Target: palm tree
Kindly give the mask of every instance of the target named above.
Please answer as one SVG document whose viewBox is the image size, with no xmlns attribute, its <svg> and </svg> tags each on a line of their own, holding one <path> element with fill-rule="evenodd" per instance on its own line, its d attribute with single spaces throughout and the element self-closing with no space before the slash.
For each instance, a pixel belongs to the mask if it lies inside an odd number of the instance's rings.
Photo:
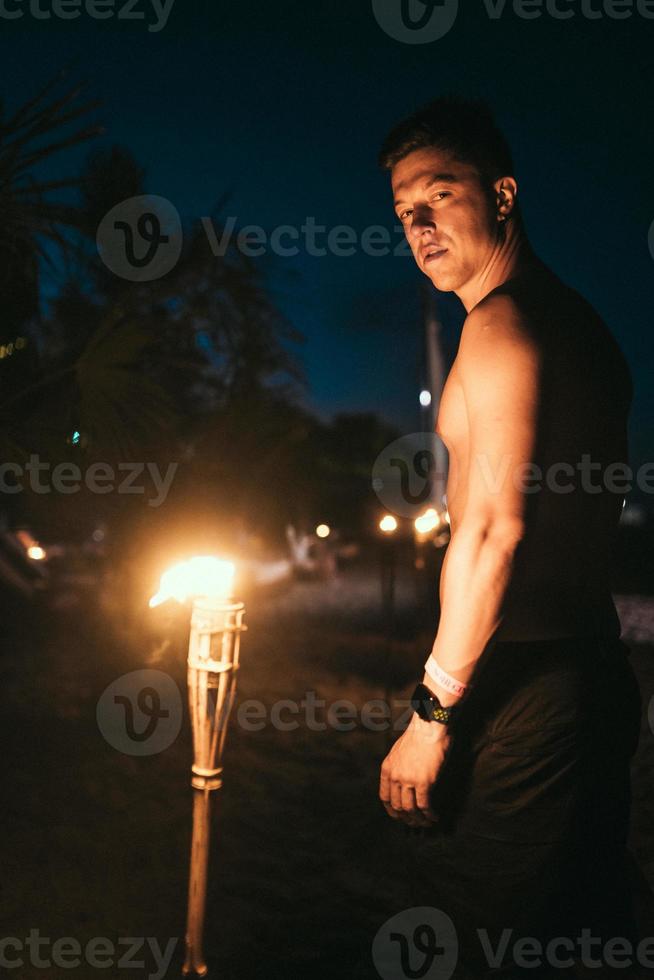
<svg viewBox="0 0 654 980">
<path fill-rule="evenodd" d="M 43 180 L 35 173 L 56 154 L 88 141 L 103 130 L 97 125 L 78 125 L 79 121 L 97 107 L 97 103 L 81 100 L 82 86 L 71 87 L 57 94 L 68 72 L 62 71 L 39 92 L 12 113 L 6 111 L 4 103 L 0 99 L 0 207 L 2 215 L 0 226 L 0 293 L 3 313 L 0 331 L 0 444 L 4 458 L 21 456 L 20 423 L 26 419 L 22 401 L 24 393 L 37 393 L 42 374 L 34 338 L 25 336 L 40 314 L 41 274 L 44 264 L 53 265 L 55 254 L 70 249 L 69 233 L 82 225 L 81 209 L 60 196 L 80 184 L 76 177 Z"/>
<path fill-rule="evenodd" d="M 52 247 L 68 249 L 65 229 L 81 227 L 82 210 L 62 199 L 53 199 L 53 193 L 79 186 L 79 178 L 43 180 L 35 176 L 35 170 L 56 154 L 87 141 L 103 131 L 99 126 L 70 127 L 96 107 L 98 102 L 79 102 L 83 86 L 73 87 L 59 96 L 53 95 L 67 72 L 63 72 L 48 83 L 36 96 L 23 104 L 12 114 L 7 114 L 0 100 L 0 207 L 3 219 L 0 225 L 0 286 L 3 298 L 3 334 L 15 332 L 39 312 L 39 270 L 42 262 L 52 263 Z"/>
<path fill-rule="evenodd" d="M 59 134 L 96 105 L 79 103 L 80 88 L 54 99 L 56 80 L 2 124 L 0 111 L 0 193 L 7 219 L 0 231 L 1 286 L 4 306 L 12 295 L 4 331 L 16 333 L 31 321 L 41 344 L 33 346 L 29 373 L 16 371 L 12 356 L 10 383 L 0 389 L 0 456 L 17 462 L 36 451 L 53 463 L 70 458 L 105 461 L 191 457 L 200 434 L 213 431 L 218 437 L 202 440 L 202 455 L 209 465 L 221 447 L 217 477 L 230 472 L 236 483 L 252 482 L 241 450 L 246 447 L 270 468 L 286 444 L 295 445 L 296 418 L 284 414 L 302 378 L 291 348 L 299 338 L 274 305 L 256 264 L 234 248 L 219 258 L 213 255 L 200 222 L 185 228 L 183 252 L 175 268 L 161 279 L 142 283 L 126 282 L 103 265 L 95 244 L 97 224 L 116 203 L 144 193 L 142 169 L 126 149 L 116 147 L 95 149 L 79 176 L 46 181 L 36 178 L 32 170 L 58 151 L 83 143 L 101 131 L 96 127 L 79 128 L 66 135 Z M 44 312 L 40 308 L 40 269 L 64 255 L 67 278 Z M 8 363 L 0 358 L 0 377 Z"/>
</svg>

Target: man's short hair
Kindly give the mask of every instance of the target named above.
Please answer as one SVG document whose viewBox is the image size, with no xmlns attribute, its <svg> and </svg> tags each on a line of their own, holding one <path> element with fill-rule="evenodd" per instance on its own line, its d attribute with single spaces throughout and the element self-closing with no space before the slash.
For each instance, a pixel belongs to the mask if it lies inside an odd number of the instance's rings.
<svg viewBox="0 0 654 980">
<path fill-rule="evenodd" d="M 447 96 L 436 99 L 396 125 L 384 140 L 379 156 L 379 163 L 383 170 L 390 170 L 400 161 L 416 150 L 433 147 L 450 154 L 460 162 L 474 166 L 484 182 L 492 183 L 501 176 L 514 176 L 512 155 L 507 141 L 495 122 L 492 112 L 486 102 L 454 96 Z"/>
</svg>

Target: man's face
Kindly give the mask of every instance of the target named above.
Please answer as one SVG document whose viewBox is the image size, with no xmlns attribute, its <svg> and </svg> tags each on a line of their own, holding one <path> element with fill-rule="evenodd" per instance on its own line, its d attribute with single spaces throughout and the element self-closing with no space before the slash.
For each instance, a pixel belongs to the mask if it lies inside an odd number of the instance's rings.
<svg viewBox="0 0 654 980">
<path fill-rule="evenodd" d="M 440 291 L 458 291 L 483 271 L 490 260 L 497 242 L 497 218 L 492 193 L 483 188 L 479 174 L 471 165 L 459 162 L 449 154 L 434 148 L 425 148 L 413 152 L 396 164 L 392 171 L 392 185 L 396 213 L 402 222 L 406 236 L 419 267 Z"/>
</svg>

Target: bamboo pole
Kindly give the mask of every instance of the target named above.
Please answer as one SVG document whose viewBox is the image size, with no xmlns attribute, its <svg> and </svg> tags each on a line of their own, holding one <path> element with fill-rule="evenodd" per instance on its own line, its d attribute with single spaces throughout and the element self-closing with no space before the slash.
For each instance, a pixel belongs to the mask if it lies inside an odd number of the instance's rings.
<svg viewBox="0 0 654 980">
<path fill-rule="evenodd" d="M 194 752 L 191 782 L 194 794 L 192 839 L 191 844 L 186 937 L 186 956 L 182 971 L 183 975 L 203 977 L 209 973 L 203 950 L 203 942 L 208 873 L 211 809 L 211 793 L 222 787 L 222 760 L 227 728 L 236 689 L 236 680 L 239 663 L 240 633 L 246 628 L 243 624 L 244 607 L 242 603 L 230 603 L 199 597 L 193 604 L 188 659 L 188 693 Z"/>
</svg>

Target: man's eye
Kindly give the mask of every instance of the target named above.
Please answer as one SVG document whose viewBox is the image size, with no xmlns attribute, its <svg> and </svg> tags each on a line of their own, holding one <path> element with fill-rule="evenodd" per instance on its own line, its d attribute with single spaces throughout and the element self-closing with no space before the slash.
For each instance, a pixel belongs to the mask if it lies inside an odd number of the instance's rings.
<svg viewBox="0 0 654 980">
<path fill-rule="evenodd" d="M 436 200 L 441 200 L 446 197 L 450 196 L 450 192 L 441 191 L 443 192 L 438 192 L 434 195 L 433 199 Z"/>
<path fill-rule="evenodd" d="M 409 217 L 410 217 L 413 212 L 412 209 L 407 209 L 402 211 L 401 211 L 399 215 L 400 220 L 404 220 Z"/>
</svg>

